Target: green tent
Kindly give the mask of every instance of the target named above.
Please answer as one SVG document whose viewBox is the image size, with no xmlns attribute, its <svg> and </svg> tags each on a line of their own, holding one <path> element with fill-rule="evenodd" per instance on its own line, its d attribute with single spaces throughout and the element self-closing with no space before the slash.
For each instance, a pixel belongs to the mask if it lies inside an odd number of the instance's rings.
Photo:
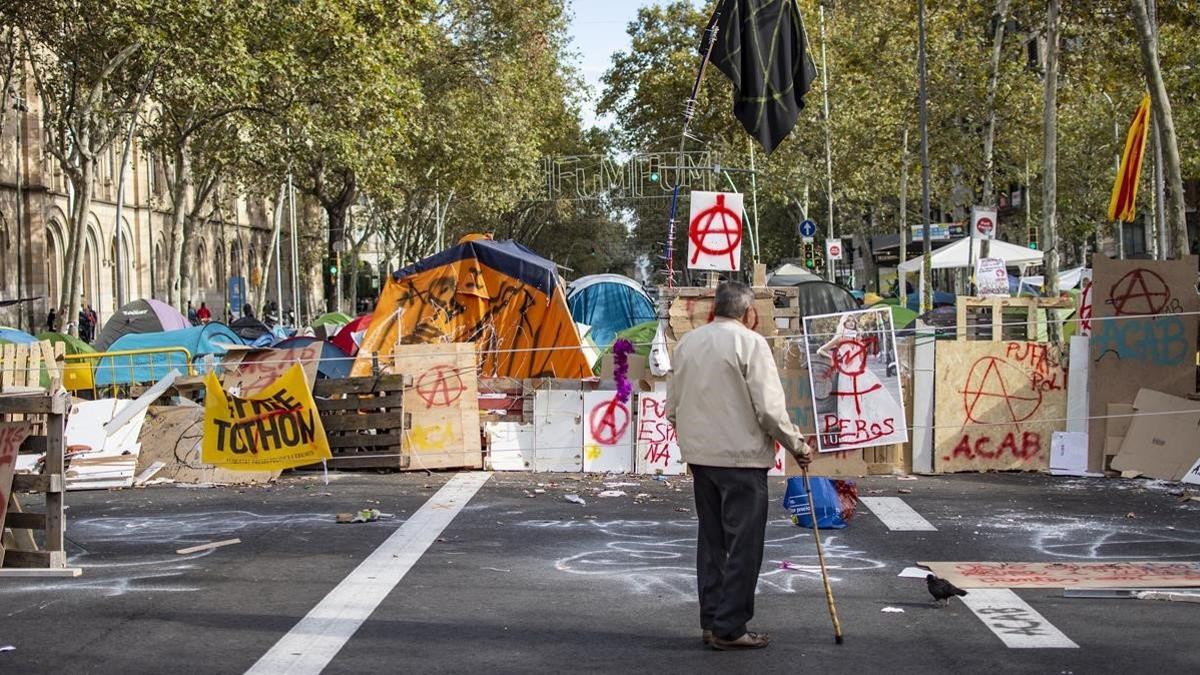
<svg viewBox="0 0 1200 675">
<path fill-rule="evenodd" d="M 48 340 L 53 344 L 57 344 L 61 343 L 65 345 L 65 354 L 70 355 L 93 353 L 97 352 L 94 348 L 82 340 L 72 335 L 55 332 L 44 332 L 37 335 L 38 340 Z"/>
<path fill-rule="evenodd" d="M 353 319 L 344 313 L 338 312 L 329 312 L 319 317 L 312 322 L 311 327 L 316 328 L 321 326 L 330 325 L 343 326 L 349 324 Z"/>
</svg>

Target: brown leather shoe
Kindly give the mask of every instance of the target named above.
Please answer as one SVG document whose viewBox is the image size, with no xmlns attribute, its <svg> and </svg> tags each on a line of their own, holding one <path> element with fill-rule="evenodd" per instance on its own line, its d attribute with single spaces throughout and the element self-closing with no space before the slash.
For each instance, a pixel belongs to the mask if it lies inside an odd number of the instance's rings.
<svg viewBox="0 0 1200 675">
<path fill-rule="evenodd" d="M 710 645 L 712 641 L 713 637 L 713 632 L 709 629 L 702 629 L 702 641 L 704 645 Z"/>
<path fill-rule="evenodd" d="M 769 645 L 769 636 L 765 634 L 761 634 L 749 632 L 734 640 L 729 640 L 713 635 L 710 645 L 713 649 L 720 651 L 731 651 L 761 649 Z"/>
</svg>

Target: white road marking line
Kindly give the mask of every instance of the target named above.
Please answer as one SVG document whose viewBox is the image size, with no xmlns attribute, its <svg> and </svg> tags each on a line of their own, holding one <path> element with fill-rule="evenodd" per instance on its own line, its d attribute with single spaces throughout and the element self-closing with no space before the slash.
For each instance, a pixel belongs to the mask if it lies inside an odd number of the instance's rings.
<svg viewBox="0 0 1200 675">
<path fill-rule="evenodd" d="M 1076 644 L 1011 590 L 1012 589 L 968 589 L 968 595 L 960 598 L 967 607 L 1010 648 L 1079 648 Z"/>
<path fill-rule="evenodd" d="M 861 497 L 860 501 L 872 511 L 891 531 L 936 531 L 937 528 L 915 511 L 900 498 L 894 497 Z"/>
<path fill-rule="evenodd" d="M 246 672 L 257 675 L 276 674 L 318 674 L 325 668 L 362 624 L 408 572 L 466 504 L 491 476 L 489 472 L 459 473 L 445 485 L 329 593 L 261 658 Z"/>
</svg>

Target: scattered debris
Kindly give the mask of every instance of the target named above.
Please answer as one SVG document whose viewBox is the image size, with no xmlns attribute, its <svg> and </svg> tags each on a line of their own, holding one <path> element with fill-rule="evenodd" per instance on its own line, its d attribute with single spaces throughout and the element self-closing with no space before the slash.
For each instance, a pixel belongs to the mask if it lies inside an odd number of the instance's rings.
<svg viewBox="0 0 1200 675">
<path fill-rule="evenodd" d="M 889 606 L 881 609 L 881 612 L 886 613 L 904 613 L 905 611 L 904 609 L 896 607 Z"/>
<path fill-rule="evenodd" d="M 336 523 L 360 523 L 373 522 L 379 520 L 382 515 L 378 509 L 363 509 L 353 513 L 338 513 L 336 516 Z"/>
<path fill-rule="evenodd" d="M 906 481 L 914 481 L 918 480 L 918 476 L 904 475 L 898 475 L 895 480 Z"/>
<path fill-rule="evenodd" d="M 176 553 L 180 555 L 184 555 L 218 548 L 241 543 L 240 537 L 233 539 L 225 540 L 198 545 L 177 550 Z"/>
<path fill-rule="evenodd" d="M 900 488 L 896 491 L 900 494 L 910 494 L 912 493 L 912 489 L 908 488 Z"/>
<path fill-rule="evenodd" d="M 485 570 L 498 572 L 505 573 L 511 573 L 511 569 L 507 569 L 492 567 L 483 567 L 480 569 Z"/>
<path fill-rule="evenodd" d="M 910 566 L 901 571 L 898 577 L 907 578 L 917 578 L 924 579 L 931 573 L 930 570 L 919 567 L 912 567 Z"/>
<path fill-rule="evenodd" d="M 2 652 L 15 651 L 15 647 L 11 645 L 3 645 L 5 646 L 0 646 L 0 652 Z"/>
<path fill-rule="evenodd" d="M 598 497 L 605 498 L 626 496 L 627 492 L 620 490 L 607 490 L 599 492 Z"/>
<path fill-rule="evenodd" d="M 666 483 L 668 480 L 665 475 L 659 474 L 655 474 L 652 479 L 655 481 L 662 482 Z"/>
<path fill-rule="evenodd" d="M 586 505 L 586 501 L 581 497 L 577 494 L 571 493 L 569 494 L 565 494 L 563 498 L 565 501 L 581 505 Z"/>
<path fill-rule="evenodd" d="M 157 473 L 166 467 L 166 463 L 161 461 L 156 461 L 141 472 L 134 478 L 133 485 L 137 487 L 145 486 Z"/>
<path fill-rule="evenodd" d="M 1160 591 L 1144 591 L 1136 593 L 1134 597 L 1143 600 L 1158 600 L 1193 603 L 1200 603 L 1200 593 L 1190 592 Z"/>
<path fill-rule="evenodd" d="M 537 488 L 533 490 L 534 494 L 545 494 L 546 490 L 542 488 Z"/>
<path fill-rule="evenodd" d="M 1133 512 L 1128 512 L 1125 516 L 1125 518 L 1129 519 L 1133 519 L 1137 518 L 1136 514 Z"/>
<path fill-rule="evenodd" d="M 1121 478 L 1131 479 L 1136 478 L 1142 475 L 1141 471 L 1133 470 L 1126 470 L 1121 472 Z"/>
<path fill-rule="evenodd" d="M 640 485 L 638 483 L 630 482 L 614 482 L 612 483 L 604 483 L 605 487 L 611 489 L 621 487 L 637 487 Z"/>
<path fill-rule="evenodd" d="M 871 490 L 868 490 L 868 494 L 871 495 L 880 495 L 884 494 L 885 491 L 881 489 L 875 489 Z"/>
<path fill-rule="evenodd" d="M 676 507 L 674 510 L 677 512 L 685 513 L 689 513 L 690 509 L 682 507 Z"/>
</svg>

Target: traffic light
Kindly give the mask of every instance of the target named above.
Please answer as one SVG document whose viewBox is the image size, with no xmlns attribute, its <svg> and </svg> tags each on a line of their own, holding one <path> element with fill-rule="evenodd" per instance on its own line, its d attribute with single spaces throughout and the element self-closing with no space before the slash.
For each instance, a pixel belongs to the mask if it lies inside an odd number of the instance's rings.
<svg viewBox="0 0 1200 675">
<path fill-rule="evenodd" d="M 659 158 L 653 156 L 649 158 L 649 180 L 654 183 L 659 183 L 661 179 L 660 166 L 660 162 Z"/>
<path fill-rule="evenodd" d="M 332 275 L 337 275 L 338 271 L 336 264 L 331 264 L 329 268 L 329 274 Z"/>
<path fill-rule="evenodd" d="M 803 253 L 805 265 L 807 268 L 811 269 L 815 268 L 816 248 L 815 243 L 811 242 L 805 242 L 803 245 Z"/>
<path fill-rule="evenodd" d="M 1030 226 L 1028 229 L 1028 248 L 1037 250 L 1039 248 L 1038 235 L 1038 227 L 1034 226 Z"/>
</svg>

